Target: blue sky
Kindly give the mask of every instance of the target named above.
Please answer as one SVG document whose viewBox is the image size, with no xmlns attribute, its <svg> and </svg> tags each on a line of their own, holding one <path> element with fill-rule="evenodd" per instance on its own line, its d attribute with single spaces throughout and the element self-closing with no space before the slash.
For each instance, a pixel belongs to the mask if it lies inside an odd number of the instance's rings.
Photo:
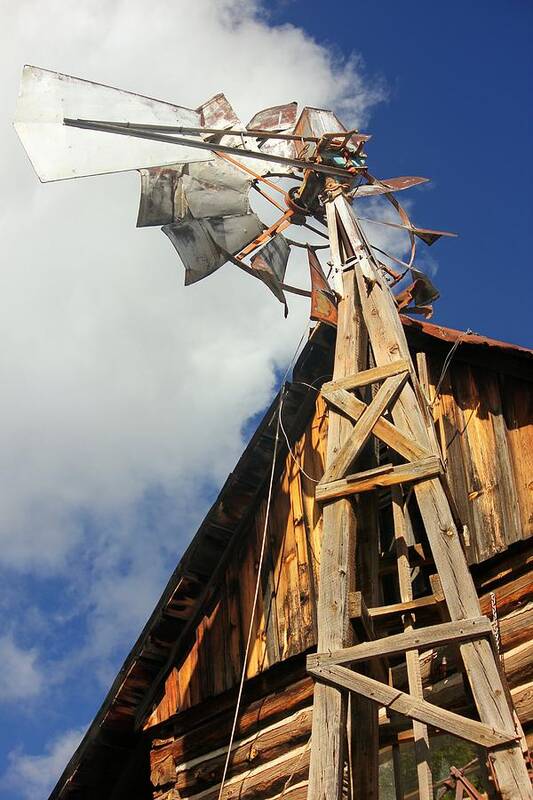
<svg viewBox="0 0 533 800">
<path fill-rule="evenodd" d="M 457 231 L 461 239 L 438 243 L 431 252 L 439 262 L 438 283 L 443 295 L 436 309 L 435 319 L 452 327 L 471 329 L 497 338 L 532 346 L 530 301 L 532 296 L 531 233 L 533 162 L 531 156 L 532 126 L 531 114 L 533 6 L 525 0 L 424 3 L 409 1 L 396 3 L 385 0 L 367 4 L 346 3 L 333 9 L 326 3 L 296 2 L 280 3 L 275 20 L 294 22 L 305 20 L 305 26 L 315 37 L 347 55 L 353 47 L 363 58 L 369 74 L 381 76 L 387 87 L 388 99 L 373 110 L 370 125 L 374 137 L 367 149 L 380 174 L 419 174 L 432 178 L 432 186 L 417 193 L 415 218 L 427 226 Z"/>
<path fill-rule="evenodd" d="M 322 4 L 287 0 L 264 7 L 253 2 L 201 0 L 194 5 L 155 0 L 148 12 L 142 3 L 47 0 L 37 7 L 29 0 L 13 5 L 3 0 L 9 43 L 3 54 L 2 174 L 12 202 L 0 212 L 3 251 L 1 332 L 3 343 L 4 429 L 1 442 L 4 501 L 0 516 L 0 608 L 5 616 L 0 650 L 5 668 L 0 691 L 0 797 L 43 797 L 89 723 L 183 549 L 243 447 L 255 416 L 266 406 L 306 324 L 306 306 L 294 300 L 286 323 L 272 299 L 245 277 L 226 272 L 185 291 L 175 257 L 158 231 L 135 231 L 138 178 L 130 174 L 40 187 L 10 126 L 21 67 L 26 61 L 193 106 L 223 89 L 245 121 L 260 107 L 289 100 L 337 108 L 342 119 L 352 116 L 374 136 L 367 149 L 372 170 L 381 177 L 415 174 L 430 177 L 433 183 L 408 193 L 412 216 L 420 225 L 458 231 L 460 238 L 441 242 L 423 256 L 441 292 L 434 320 L 521 344 L 531 344 L 531 88 L 532 6 L 527 2 L 370 3 Z M 230 53 L 232 66 L 220 67 Z"/>
</svg>

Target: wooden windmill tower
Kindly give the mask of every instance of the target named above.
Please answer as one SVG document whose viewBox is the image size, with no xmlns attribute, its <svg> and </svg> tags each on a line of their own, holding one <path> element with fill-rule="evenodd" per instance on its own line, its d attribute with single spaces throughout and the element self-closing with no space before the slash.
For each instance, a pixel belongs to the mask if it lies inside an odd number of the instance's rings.
<svg viewBox="0 0 533 800">
<path fill-rule="evenodd" d="M 345 129 L 332 112 L 306 108 L 298 115 L 295 103 L 259 112 L 245 128 L 221 94 L 196 109 L 188 109 L 32 67 L 25 67 L 15 125 L 41 181 L 135 169 L 141 172 L 141 200 L 138 225 L 160 225 L 185 264 L 186 284 L 200 280 L 229 262 L 263 281 L 286 308 L 285 291 L 311 296 L 311 318 L 337 326 L 334 375 L 321 391 L 330 408 L 326 472 L 315 491 L 323 507 L 323 537 L 318 606 L 318 652 L 308 658 L 308 671 L 316 678 L 308 800 L 340 800 L 348 782 L 352 798 L 375 798 L 378 706 L 413 720 L 420 799 L 432 798 L 432 783 L 428 760 L 428 726 L 450 732 L 486 749 L 496 788 L 505 800 L 533 797 L 526 766 L 524 740 L 493 645 L 491 624 L 482 614 L 461 541 L 461 526 L 448 486 L 426 393 L 423 360 L 415 371 L 398 313 L 402 308 L 423 314 L 438 295 L 430 281 L 414 267 L 417 238 L 430 245 L 446 233 L 415 227 L 393 193 L 424 181 L 420 178 L 377 179 L 370 174 L 362 148 L 369 137 Z M 479 715 L 479 722 L 441 708 L 422 699 L 418 650 L 445 642 L 457 643 Z M 375 593 L 378 531 L 377 499 L 392 503 L 403 633 L 376 640 L 367 608 Z M 419 515 L 433 556 L 449 619 L 437 625 L 418 627 L 413 613 L 411 576 L 406 538 L 412 513 Z M 396 272 L 367 238 L 353 201 L 382 194 L 400 215 L 396 226 L 407 232 L 411 246 L 408 262 L 392 257 L 402 269 Z M 314 245 L 306 244 L 311 280 L 309 290 L 286 285 L 285 274 L 292 246 L 299 245 L 283 233 L 293 224 L 316 231 L 316 223 L 330 247 L 333 288 L 328 283 Z M 393 688 L 386 680 L 386 658 L 405 653 L 410 693 Z M 251 210 L 248 195 L 252 187 L 280 209 L 280 217 L 267 228 Z M 413 281 L 398 295 L 391 290 L 409 272 Z M 377 464 L 375 440 L 388 454 L 388 462 Z M 281 176 L 295 184 L 287 191 L 274 181 Z"/>
</svg>

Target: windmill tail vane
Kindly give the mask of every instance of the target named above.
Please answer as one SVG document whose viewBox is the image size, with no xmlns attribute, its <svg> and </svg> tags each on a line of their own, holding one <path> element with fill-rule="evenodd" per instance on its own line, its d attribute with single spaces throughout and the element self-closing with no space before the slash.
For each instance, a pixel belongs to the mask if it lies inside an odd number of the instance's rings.
<svg viewBox="0 0 533 800">
<path fill-rule="evenodd" d="M 33 66 L 24 66 L 14 126 L 41 182 L 46 182 L 136 169 L 141 175 L 141 191 L 137 227 L 160 226 L 175 248 L 185 268 L 185 285 L 196 283 L 229 262 L 262 281 L 287 310 L 286 292 L 311 297 L 311 318 L 336 325 L 336 295 L 329 284 L 317 254 L 318 245 L 297 242 L 283 234 L 291 225 L 306 229 L 327 240 L 324 200 L 341 191 L 359 206 L 369 197 L 384 196 L 399 217 L 396 222 L 359 216 L 372 229 L 376 224 L 407 232 L 410 244 L 407 262 L 369 243 L 390 287 L 395 285 L 409 273 L 413 281 L 397 295 L 398 309 L 430 316 L 438 291 L 415 263 L 417 238 L 430 246 L 441 237 L 455 234 L 414 226 L 394 194 L 427 181 L 421 177 L 403 177 L 380 180 L 369 173 L 364 148 L 371 136 L 344 127 L 333 111 L 304 107 L 299 114 L 295 101 L 262 110 L 244 126 L 223 94 L 218 94 L 194 110 Z M 310 274 L 310 290 L 292 286 L 284 281 L 291 252 L 296 245 L 306 247 Z M 275 223 L 267 227 L 250 206 L 252 188 L 281 212 Z M 289 179 L 293 186 L 287 190 L 278 180 Z"/>
</svg>

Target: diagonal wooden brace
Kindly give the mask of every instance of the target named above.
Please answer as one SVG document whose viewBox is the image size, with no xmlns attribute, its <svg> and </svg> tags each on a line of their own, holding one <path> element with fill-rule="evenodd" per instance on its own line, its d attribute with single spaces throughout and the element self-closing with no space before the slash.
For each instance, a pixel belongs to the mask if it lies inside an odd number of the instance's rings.
<svg viewBox="0 0 533 800">
<path fill-rule="evenodd" d="M 400 431 L 394 424 L 383 417 L 379 417 L 372 432 L 378 438 L 406 459 L 413 460 L 421 459 L 430 456 L 430 451 Z M 322 393 L 327 403 L 340 410 L 351 419 L 357 422 L 367 407 L 366 403 L 342 388 L 336 389 L 323 389 Z M 332 384 L 325 384 L 326 388 Z"/>
<path fill-rule="evenodd" d="M 334 461 L 327 469 L 320 483 L 325 483 L 344 477 L 352 464 L 368 440 L 378 420 L 397 397 L 406 381 L 408 376 L 406 371 L 386 379 L 355 425 L 351 435 L 338 452 Z"/>
<path fill-rule="evenodd" d="M 378 704 L 409 718 L 414 719 L 468 741 L 473 742 L 487 748 L 496 748 L 517 741 L 516 732 L 507 732 L 444 709 L 366 676 L 352 671 L 346 667 L 333 665 L 329 666 L 319 666 L 309 670 L 310 674 L 318 681 L 346 689 L 357 694 L 361 694 Z"/>
</svg>

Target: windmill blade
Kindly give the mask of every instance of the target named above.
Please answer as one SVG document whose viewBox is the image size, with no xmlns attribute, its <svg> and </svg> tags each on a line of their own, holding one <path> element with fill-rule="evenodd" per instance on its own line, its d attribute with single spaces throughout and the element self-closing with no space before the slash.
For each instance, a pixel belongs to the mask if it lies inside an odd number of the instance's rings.
<svg viewBox="0 0 533 800">
<path fill-rule="evenodd" d="M 200 116 L 200 126 L 203 128 L 220 129 L 233 128 L 241 124 L 239 119 L 226 97 L 223 93 L 219 93 L 196 109 Z"/>
<path fill-rule="evenodd" d="M 105 117 L 123 123 L 133 118 L 145 123 L 201 125 L 201 114 L 197 111 L 59 73 L 27 65 L 23 70 L 14 126 L 39 178 L 43 182 L 185 162 L 204 161 L 214 157 L 209 153 L 161 142 L 133 140 L 126 143 L 119 139 L 104 139 L 93 131 L 65 127 L 62 120 L 66 117 Z"/>
<path fill-rule="evenodd" d="M 440 294 L 438 290 L 426 274 L 418 269 L 412 268 L 410 270 L 413 282 L 402 291 L 395 296 L 395 301 L 399 311 L 404 311 L 410 313 L 420 314 L 427 318 L 431 318 L 433 311 L 432 303 L 439 298 Z"/>
<path fill-rule="evenodd" d="M 162 169 L 158 167 L 141 171 L 141 195 L 137 226 L 170 224 L 191 215 L 197 218 L 242 215 L 250 211 L 247 195 L 252 180 L 242 170 L 229 164 L 219 156 L 213 154 L 213 158 L 208 161 Z M 224 94 L 220 93 L 197 108 L 202 121 L 212 126 L 209 130 L 218 132 L 241 123 Z M 200 133 L 203 128 L 185 128 L 185 130 Z M 166 126 L 146 126 L 164 130 Z"/>
<path fill-rule="evenodd" d="M 254 213 L 239 216 L 201 219 L 197 220 L 191 217 L 166 225 L 162 229 L 171 241 L 178 253 L 185 267 L 185 285 L 190 285 L 213 273 L 228 260 L 228 254 L 234 255 L 261 234 L 265 227 Z"/>
<path fill-rule="evenodd" d="M 425 273 L 412 267 L 410 271 L 413 279 L 413 288 L 412 295 L 416 306 L 424 306 L 434 302 L 440 297 L 440 292 Z"/>
<path fill-rule="evenodd" d="M 258 112 L 246 126 L 249 131 L 257 130 L 292 133 L 297 116 L 297 102 L 268 108 Z M 289 159 L 299 158 L 295 140 L 280 140 L 268 139 L 262 141 L 259 145 L 261 152 Z M 275 168 L 276 173 L 290 175 L 294 173 L 294 168 L 290 165 L 277 164 Z"/>
<path fill-rule="evenodd" d="M 305 107 L 302 112 L 294 128 L 294 134 L 302 136 L 313 136 L 319 139 L 328 134 L 338 132 L 346 132 L 346 129 L 334 112 L 329 110 L 310 107 Z M 356 133 L 350 139 L 350 143 L 356 147 L 369 140 L 370 136 Z M 301 157 L 304 152 L 307 156 L 310 151 L 308 146 L 301 144 L 298 148 L 298 153 Z"/>
<path fill-rule="evenodd" d="M 386 194 L 392 192 L 397 192 L 428 182 L 429 178 L 413 176 L 403 176 L 399 177 L 381 180 L 377 183 L 359 185 L 353 192 L 354 200 L 362 197 L 380 195 Z"/>
<path fill-rule="evenodd" d="M 249 272 L 264 282 L 276 297 L 281 302 L 287 307 L 285 298 L 282 287 L 285 275 L 288 260 L 290 253 L 290 247 L 286 239 L 282 234 L 278 234 L 271 239 L 259 252 L 255 254 L 251 260 Z"/>
<path fill-rule="evenodd" d="M 358 219 L 367 222 L 374 224 L 410 231 L 429 246 L 433 244 L 442 237 L 457 237 L 456 233 L 446 231 L 421 228 L 411 224 L 410 225 L 390 222 L 389 221 L 381 220 L 358 216 Z"/>
<path fill-rule="evenodd" d="M 248 196 L 251 183 L 250 177 L 238 168 L 219 158 L 212 162 L 190 165 L 187 174 L 182 175 L 181 182 L 187 205 L 192 215 L 196 218 L 243 215 L 249 213 L 250 209 Z"/>
<path fill-rule="evenodd" d="M 264 109 L 256 113 L 246 126 L 249 131 L 255 130 L 272 131 L 285 131 L 293 128 L 296 122 L 298 108 L 297 103 L 293 102 Z"/>
<path fill-rule="evenodd" d="M 247 174 L 217 157 L 212 161 L 182 166 L 155 168 L 139 171 L 141 175 L 141 195 L 137 223 L 138 227 L 165 225 L 183 219 L 189 215 L 198 218 L 243 215 L 251 211 L 248 196 L 251 180 Z"/>
<path fill-rule="evenodd" d="M 336 327 L 338 318 L 334 292 L 331 289 L 323 272 L 322 267 L 314 249 L 309 246 L 307 248 L 312 290 L 311 291 L 311 308 L 310 319 L 317 321 L 321 321 Z"/>
<path fill-rule="evenodd" d="M 187 206 L 182 185 L 180 179 L 183 173 L 183 164 L 169 167 L 157 167 L 139 170 L 141 178 L 141 191 L 137 223 L 137 227 L 154 226 L 162 226 L 184 218 L 187 212 Z"/>
</svg>

